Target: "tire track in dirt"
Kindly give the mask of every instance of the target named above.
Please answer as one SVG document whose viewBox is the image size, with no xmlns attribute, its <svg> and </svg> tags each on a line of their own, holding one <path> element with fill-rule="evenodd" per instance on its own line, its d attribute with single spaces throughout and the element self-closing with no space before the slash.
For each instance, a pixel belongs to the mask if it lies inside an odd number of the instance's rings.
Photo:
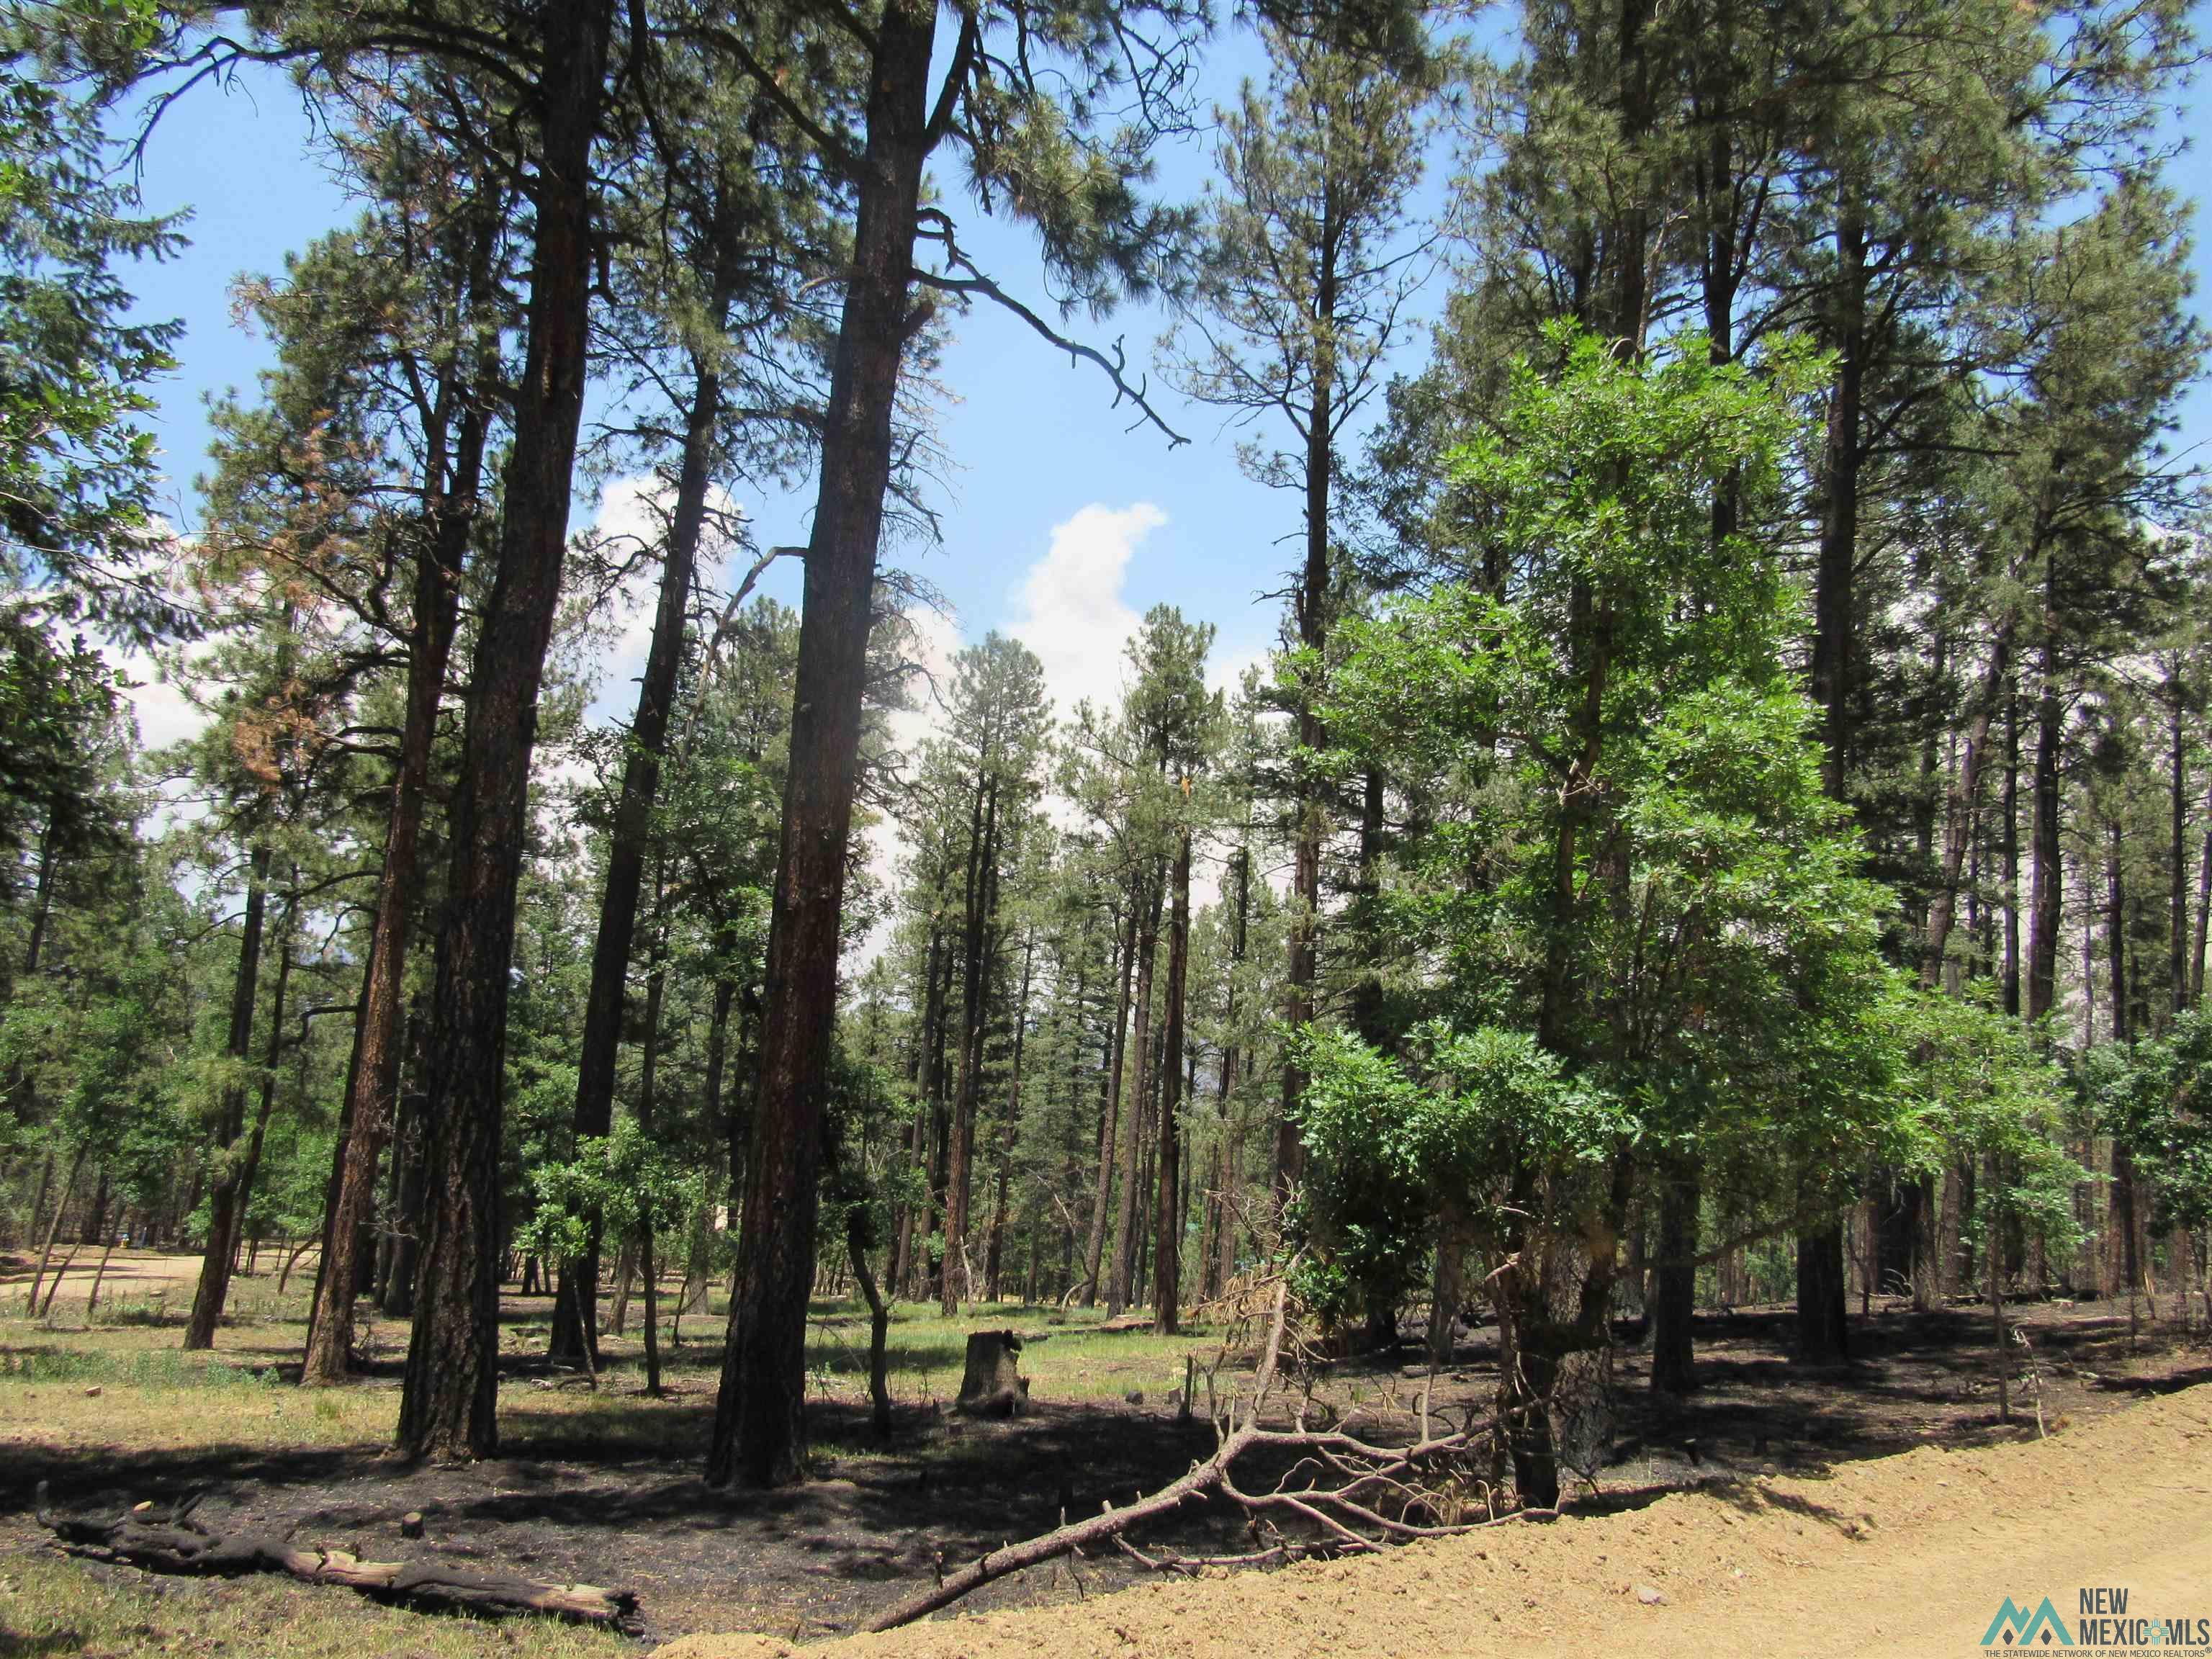
<svg viewBox="0 0 2212 1659">
<path fill-rule="evenodd" d="M 672 1659 L 1015 1659 L 1047 1652 L 1060 1659 L 1298 1659 L 1302 1655 L 1421 1659 L 1432 1656 L 1632 1656 L 1636 1659 L 1721 1659 L 1722 1656 L 1845 1655 L 1864 1659 L 1973 1655 L 2006 1596 L 2032 1609 L 2047 1595 L 2071 1628 L 2081 1587 L 2126 1586 L 2134 1613 L 2212 1620 L 2212 1384 L 2172 1395 L 2048 1439 L 1950 1453 L 1934 1448 L 1841 1467 L 1826 1479 L 1769 1478 L 1669 1495 L 1640 1510 L 1495 1529 L 1367 1559 L 1157 1584 L 1077 1602 L 937 1621 L 895 1632 L 805 1647 L 750 1635 L 692 1635 L 659 1650 Z"/>
</svg>

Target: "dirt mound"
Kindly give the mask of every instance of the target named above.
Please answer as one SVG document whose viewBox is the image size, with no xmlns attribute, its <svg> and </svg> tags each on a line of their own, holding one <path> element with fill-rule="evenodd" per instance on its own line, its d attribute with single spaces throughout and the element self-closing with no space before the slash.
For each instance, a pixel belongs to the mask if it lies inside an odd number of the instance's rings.
<svg viewBox="0 0 2212 1659">
<path fill-rule="evenodd" d="M 2212 1385 L 2182 1392 L 2048 1439 L 1953 1453 L 1934 1449 L 1844 1466 L 1825 1479 L 1765 1478 L 1668 1496 L 1638 1510 L 1504 1527 L 1370 1559 L 1154 1584 L 1078 1603 L 1062 1579 L 1068 1604 L 960 1618 L 805 1648 L 807 1659 L 1012 1659 L 1030 1655 L 1287 1659 L 1287 1656 L 1684 1655 L 1819 1652 L 1863 1656 L 1974 1654 L 2006 1597 L 2033 1610 L 2048 1595 L 2070 1628 L 2083 1587 L 2125 1586 L 2133 1613 L 2212 1620 Z M 782 1641 L 748 1635 L 692 1635 L 659 1650 L 665 1659 L 776 1659 L 802 1651 Z"/>
</svg>

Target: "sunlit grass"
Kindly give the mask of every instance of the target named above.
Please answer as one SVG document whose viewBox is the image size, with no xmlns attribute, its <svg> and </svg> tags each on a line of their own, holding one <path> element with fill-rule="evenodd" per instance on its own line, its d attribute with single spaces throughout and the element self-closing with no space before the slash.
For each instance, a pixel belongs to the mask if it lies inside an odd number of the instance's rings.
<svg viewBox="0 0 2212 1659">
<path fill-rule="evenodd" d="M 1103 1310 L 997 1304 L 976 1305 L 948 1320 L 931 1304 L 895 1304 L 886 1340 L 887 1382 L 895 1401 L 950 1404 L 957 1393 L 970 1332 L 1011 1328 L 1024 1340 L 1019 1363 L 1036 1401 L 1078 1402 L 1115 1399 L 1141 1391 L 1148 1403 L 1158 1403 L 1183 1383 L 1185 1355 L 1194 1356 L 1201 1370 L 1218 1351 L 1218 1333 L 1194 1325 L 1176 1337 L 1160 1337 L 1147 1330 L 1104 1331 Z M 808 1364 L 820 1387 L 865 1389 L 869 1329 L 866 1309 L 858 1303 L 817 1302 L 810 1333 Z"/>
<path fill-rule="evenodd" d="M 97 1572 L 76 1561 L 20 1554 L 0 1560 L 0 1654 L 76 1654 L 93 1659 L 130 1659 L 155 1655 L 283 1655 L 288 1659 L 360 1659 L 368 1655 L 406 1655 L 410 1659 L 473 1659 L 495 1654 L 531 1659 L 590 1659 L 637 1651 L 635 1644 L 611 1633 L 532 1619 L 497 1623 L 462 1617 L 429 1618 L 378 1605 L 340 1589 L 305 1589 L 284 1579 L 267 1577 L 233 1580 L 150 1579 Z"/>
<path fill-rule="evenodd" d="M 112 1451 L 388 1445 L 395 1430 L 398 1395 L 387 1374 L 382 1385 L 308 1392 L 287 1384 L 304 1346 L 313 1263 L 279 1295 L 275 1268 L 237 1279 L 212 1352 L 184 1353 L 181 1347 L 193 1262 L 137 1262 L 136 1274 L 112 1279 L 88 1326 L 81 1295 L 58 1298 L 49 1318 L 23 1318 L 21 1286 L 0 1289 L 0 1449 L 12 1443 Z M 949 1320 L 931 1303 L 894 1304 L 887 1346 L 892 1399 L 901 1407 L 948 1407 L 957 1395 L 969 1332 L 1011 1327 L 1025 1339 L 1020 1364 L 1041 1404 L 1115 1401 L 1138 1392 L 1155 1408 L 1183 1384 L 1186 1354 L 1203 1370 L 1218 1351 L 1217 1335 L 1200 1326 L 1170 1339 L 1142 1329 L 1105 1332 L 1103 1310 L 1002 1304 L 972 1306 Z M 556 1388 L 514 1378 L 502 1388 L 501 1408 L 509 1444 L 520 1451 L 548 1435 L 604 1442 L 610 1453 L 674 1445 L 671 1437 L 713 1399 L 727 1305 L 719 1289 L 708 1309 L 676 1321 L 684 1340 L 668 1340 L 677 1298 L 672 1281 L 662 1300 L 662 1358 L 668 1401 L 643 1401 L 642 1297 L 632 1296 L 625 1334 L 606 1334 L 595 1389 L 572 1374 Z M 865 1401 L 869 1326 L 866 1306 L 857 1301 L 819 1300 L 812 1305 L 808 1347 L 809 1388 L 816 1398 Z M 550 1334 L 550 1299 L 507 1297 L 501 1346 L 518 1358 L 543 1354 Z M 386 1362 L 404 1355 L 408 1326 L 362 1304 L 359 1346 Z M 164 1284 L 148 1276 L 163 1267 L 175 1276 Z"/>
</svg>

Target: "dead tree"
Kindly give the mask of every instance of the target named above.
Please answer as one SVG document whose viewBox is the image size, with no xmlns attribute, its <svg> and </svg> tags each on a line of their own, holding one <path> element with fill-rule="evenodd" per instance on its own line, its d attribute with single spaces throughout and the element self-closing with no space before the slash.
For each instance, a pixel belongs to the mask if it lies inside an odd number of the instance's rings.
<svg viewBox="0 0 2212 1659">
<path fill-rule="evenodd" d="M 1020 1414 L 1026 1403 L 1029 1384 L 1017 1369 L 1023 1341 L 1014 1331 L 1010 1329 L 969 1334 L 967 1339 L 963 1376 L 954 1409 L 968 1415 L 1012 1417 Z"/>
<path fill-rule="evenodd" d="M 163 1516 L 144 1504 L 112 1520 L 49 1513 L 47 1485 L 40 1483 L 37 1521 L 72 1547 L 155 1572 L 199 1577 L 238 1577 L 276 1571 L 308 1583 L 343 1586 L 378 1600 L 427 1609 L 494 1615 L 534 1613 L 636 1632 L 636 1601 L 633 1593 L 585 1584 L 562 1584 L 471 1571 L 434 1558 L 410 1562 L 366 1562 L 343 1550 L 301 1546 L 268 1532 L 219 1533 L 192 1519 L 193 1498 Z"/>
<path fill-rule="evenodd" d="M 1215 1453 L 1176 1480 L 1120 1510 L 1106 1504 L 1100 1514 L 993 1552 L 894 1607 L 866 1626 L 872 1632 L 895 1629 L 948 1606 L 996 1579 L 1111 1541 L 1140 1564 L 1157 1570 L 1195 1572 L 1207 1566 L 1263 1565 L 1311 1556 L 1371 1552 L 1413 1540 L 1454 1535 L 1554 1510 L 1492 1514 L 1485 1492 L 1479 1518 L 1468 1519 L 1460 1474 L 1482 1453 L 1496 1425 L 1486 1419 L 1440 1432 L 1432 1428 L 1424 1392 L 1418 1438 L 1401 1448 L 1374 1443 L 1345 1429 L 1310 1430 L 1299 1413 L 1289 1429 L 1264 1427 L 1261 1420 L 1280 1370 L 1290 1319 L 1287 1277 L 1276 1279 L 1268 1326 L 1252 1389 L 1240 1414 L 1234 1399 L 1216 1419 L 1219 1441 Z M 1147 1554 L 1127 1544 L 1127 1530 L 1217 1495 L 1243 1510 L 1259 1547 L 1247 1553 L 1204 1557 Z M 1234 1478 L 1237 1461 L 1254 1452 L 1291 1462 L 1270 1490 L 1246 1491 Z"/>
</svg>

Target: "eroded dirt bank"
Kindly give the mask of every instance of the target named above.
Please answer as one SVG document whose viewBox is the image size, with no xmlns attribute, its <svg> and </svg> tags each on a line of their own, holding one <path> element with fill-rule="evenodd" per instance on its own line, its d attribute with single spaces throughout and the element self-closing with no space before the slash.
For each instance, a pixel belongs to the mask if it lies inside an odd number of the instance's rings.
<svg viewBox="0 0 2212 1659">
<path fill-rule="evenodd" d="M 2032 1609 L 2047 1595 L 2072 1628 L 2081 1587 L 2124 1586 L 2132 1613 L 2212 1620 L 2212 1384 L 2189 1389 L 2042 1441 L 1954 1452 L 1932 1449 L 1841 1467 L 1828 1479 L 1767 1478 L 1666 1497 L 1638 1510 L 1509 1527 L 1359 1561 L 1308 1565 L 1272 1573 L 1162 1582 L 1115 1595 L 1060 1605 L 940 1620 L 881 1637 L 854 1637 L 804 1649 L 808 1659 L 1016 1659 L 1016 1656 L 1191 1656 L 1194 1659 L 1294 1659 L 1294 1656 L 1607 1656 L 1973 1655 L 2005 1597 Z M 766 1659 L 802 1651 L 781 1640 L 748 1635 L 692 1635 L 659 1650 L 665 1659 Z"/>
</svg>

